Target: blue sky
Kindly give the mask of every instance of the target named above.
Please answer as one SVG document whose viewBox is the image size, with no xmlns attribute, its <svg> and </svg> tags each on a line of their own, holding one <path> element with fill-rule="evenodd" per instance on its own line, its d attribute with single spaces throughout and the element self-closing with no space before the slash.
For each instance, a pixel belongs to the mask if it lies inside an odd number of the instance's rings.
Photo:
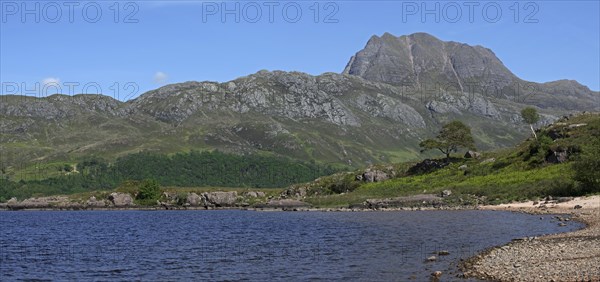
<svg viewBox="0 0 600 282">
<path fill-rule="evenodd" d="M 362 48 L 370 37 L 388 32 L 398 36 L 418 32 L 427 32 L 443 40 L 460 42 L 488 47 L 519 77 L 538 83 L 561 79 L 574 79 L 594 90 L 600 89 L 600 1 L 565 1 L 501 2 L 387 1 L 354 1 L 332 2 L 321 1 L 271 2 L 234 1 L 226 2 L 174 1 L 108 2 L 54 2 L 32 1 L 25 2 L 1 0 L 0 41 L 0 80 L 3 94 L 16 92 L 42 96 L 58 91 L 50 87 L 42 88 L 57 83 L 65 94 L 86 92 L 95 94 L 98 85 L 104 94 L 123 100 L 134 97 L 165 84 L 194 80 L 226 81 L 264 69 L 273 70 L 300 71 L 315 74 L 326 72 L 341 72 L 351 56 Z M 223 9 L 234 10 L 226 15 Z"/>
</svg>

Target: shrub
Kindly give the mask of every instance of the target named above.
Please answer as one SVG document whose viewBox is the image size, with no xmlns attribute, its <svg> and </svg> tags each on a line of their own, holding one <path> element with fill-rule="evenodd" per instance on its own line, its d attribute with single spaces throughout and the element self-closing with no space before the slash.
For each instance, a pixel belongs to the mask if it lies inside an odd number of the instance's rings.
<svg viewBox="0 0 600 282">
<path fill-rule="evenodd" d="M 145 179 L 147 180 L 142 181 L 139 187 L 139 192 L 136 198 L 140 204 L 154 204 L 160 197 L 161 192 L 159 183 L 155 180 Z"/>
<path fill-rule="evenodd" d="M 575 171 L 575 180 L 579 181 L 584 193 L 591 193 L 600 192 L 600 141 L 596 140 L 596 141 L 586 148 L 573 164 L 573 168 Z"/>
</svg>

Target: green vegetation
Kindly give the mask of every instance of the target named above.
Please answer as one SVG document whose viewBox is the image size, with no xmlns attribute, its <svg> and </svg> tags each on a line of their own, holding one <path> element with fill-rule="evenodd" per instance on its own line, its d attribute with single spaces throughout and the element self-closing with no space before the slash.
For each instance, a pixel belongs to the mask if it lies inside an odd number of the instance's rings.
<svg viewBox="0 0 600 282">
<path fill-rule="evenodd" d="M 200 193 L 219 190 L 243 192 L 252 190 L 267 192 L 267 197 L 277 197 L 283 190 L 266 188 L 282 186 L 318 178 L 311 182 L 289 186 L 284 192 L 291 196 L 301 195 L 303 199 L 317 207 L 346 207 L 362 203 L 368 199 L 390 198 L 420 194 L 440 194 L 445 190 L 452 190 L 452 195 L 443 199 L 449 204 L 463 205 L 504 203 L 529 199 L 541 199 L 548 196 L 576 196 L 600 193 L 600 114 L 582 114 L 563 119 L 538 131 L 538 139 L 529 138 L 514 148 L 485 152 L 478 158 L 466 158 L 448 153 L 445 159 L 372 166 L 351 172 L 339 172 L 332 174 L 337 169 L 313 163 L 293 161 L 289 159 L 262 155 L 239 156 L 215 152 L 196 152 L 182 153 L 169 156 L 147 152 L 128 155 L 111 164 L 99 157 L 91 156 L 76 164 L 68 175 L 41 180 L 17 181 L 0 180 L 0 200 L 5 201 L 13 197 L 21 199 L 29 196 L 79 193 L 75 196 L 85 199 L 91 195 L 106 199 L 107 190 L 128 193 L 133 196 L 139 205 L 154 205 L 165 196 L 161 192 L 167 192 L 181 204 L 185 202 L 184 197 L 190 192 Z M 457 132 L 469 133 L 467 126 L 455 125 L 443 127 L 436 142 L 444 140 L 462 140 L 457 137 L 447 137 Z M 461 138 L 468 141 L 454 147 L 470 148 L 469 138 Z"/>
<path fill-rule="evenodd" d="M 419 145 L 422 149 L 422 152 L 431 149 L 437 149 L 446 155 L 446 160 L 449 160 L 451 153 L 457 151 L 461 147 L 472 149 L 476 148 L 475 147 L 473 138 L 471 134 L 471 130 L 468 126 L 458 120 L 445 124 L 442 128 L 436 138 L 422 141 Z"/>
<path fill-rule="evenodd" d="M 444 190 L 451 190 L 453 194 L 448 200 L 467 205 L 475 198 L 481 203 L 495 204 L 532 199 L 539 199 L 549 196 L 577 196 L 600 193 L 600 114 L 584 114 L 562 120 L 539 131 L 539 140 L 532 139 L 525 141 L 513 149 L 506 149 L 485 153 L 478 159 L 450 158 L 447 166 L 425 173 L 412 173 L 410 168 L 418 163 L 407 163 L 390 166 L 373 166 L 370 171 L 380 171 L 392 177 L 388 180 L 377 182 L 366 182 L 360 177 L 366 170 L 335 174 L 304 185 L 294 185 L 296 189 L 303 188 L 307 189 L 307 201 L 318 207 L 342 207 L 361 203 L 368 199 L 400 197 L 418 194 L 440 194 Z M 564 154 L 565 160 L 555 158 L 556 154 Z"/>
<path fill-rule="evenodd" d="M 580 157 L 574 164 L 575 175 L 574 179 L 580 182 L 584 191 L 590 193 L 599 191 L 600 183 L 600 136 L 597 136 L 597 140 L 589 145 L 588 149 Z"/>
<path fill-rule="evenodd" d="M 42 196 L 62 194 L 71 194 L 97 190 L 129 189 L 130 194 L 135 195 L 134 190 L 141 185 L 139 182 L 148 179 L 155 179 L 157 184 L 164 186 L 191 187 L 213 186 L 230 187 L 274 188 L 287 186 L 291 184 L 309 181 L 321 176 L 331 174 L 339 168 L 318 164 L 314 162 L 300 162 L 288 158 L 265 155 L 247 155 L 243 156 L 216 152 L 202 152 L 192 151 L 188 153 L 179 153 L 171 156 L 145 152 L 133 154 L 117 159 L 113 164 L 100 157 L 94 156 L 87 157 L 76 164 L 77 171 L 39 180 L 35 179 L 16 181 L 0 180 L 0 200 L 5 201 L 13 197 L 20 199 L 36 196 Z"/>
<path fill-rule="evenodd" d="M 527 107 L 521 111 L 521 116 L 524 122 L 530 125 L 531 130 L 536 140 L 537 136 L 533 127 L 533 124 L 537 123 L 539 120 L 539 116 L 535 108 Z"/>
<path fill-rule="evenodd" d="M 147 205 L 154 205 L 161 195 L 161 188 L 159 183 L 155 180 L 145 180 L 140 183 L 139 190 L 137 194 L 136 199 L 138 200 L 138 204 L 149 206 Z"/>
</svg>

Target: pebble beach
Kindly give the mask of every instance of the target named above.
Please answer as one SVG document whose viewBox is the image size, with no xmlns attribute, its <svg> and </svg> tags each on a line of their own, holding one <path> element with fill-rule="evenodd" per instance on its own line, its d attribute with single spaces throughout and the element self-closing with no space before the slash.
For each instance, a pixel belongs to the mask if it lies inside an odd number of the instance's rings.
<svg viewBox="0 0 600 282">
<path fill-rule="evenodd" d="M 557 219 L 559 226 L 563 221 L 576 220 L 585 223 L 586 228 L 573 232 L 550 235 L 537 238 L 525 238 L 514 241 L 506 245 L 490 249 L 466 261 L 463 266 L 466 276 L 495 281 L 600 281 L 600 195 L 591 197 L 575 198 L 570 201 L 558 203 L 554 202 L 529 202 L 492 206 L 484 206 L 480 209 L 524 212 L 538 214 L 560 214 Z"/>
</svg>

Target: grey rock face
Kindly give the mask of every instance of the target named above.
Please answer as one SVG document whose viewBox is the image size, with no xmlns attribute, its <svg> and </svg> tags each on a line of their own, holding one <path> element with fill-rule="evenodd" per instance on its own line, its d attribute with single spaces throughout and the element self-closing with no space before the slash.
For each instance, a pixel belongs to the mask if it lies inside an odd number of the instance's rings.
<svg viewBox="0 0 600 282">
<path fill-rule="evenodd" d="M 432 82 L 448 87 L 464 90 L 469 79 L 483 77 L 487 75 L 493 75 L 494 82 L 500 86 L 508 85 L 516 78 L 502 63 L 491 50 L 478 46 L 471 46 L 454 42 L 445 42 L 425 33 L 418 33 L 397 37 L 386 32 L 382 37 L 374 36 L 370 39 L 364 49 L 359 51 L 350 61 L 342 73 L 360 76 L 370 80 L 398 85 L 419 85 L 423 83 Z"/>
<path fill-rule="evenodd" d="M 222 192 L 208 192 L 202 193 L 202 197 L 206 205 L 209 206 L 223 207 L 234 206 L 237 200 L 237 192 L 233 191 L 234 192 Z"/>
<path fill-rule="evenodd" d="M 77 204 L 71 202 L 68 197 L 64 196 L 50 196 L 48 197 L 37 197 L 24 199 L 23 201 L 19 202 L 14 198 L 10 199 L 7 204 L 7 207 L 14 209 L 31 209 L 54 208 L 74 208 Z"/>
<path fill-rule="evenodd" d="M 416 89 L 443 89 L 452 92 L 473 94 L 477 93 L 487 98 L 498 98 L 520 103 L 533 104 L 544 108 L 557 106 L 562 108 L 600 110 L 600 93 L 595 92 L 573 80 L 560 80 L 541 84 L 525 81 L 514 75 L 491 50 L 480 46 L 472 46 L 462 43 L 442 41 L 426 33 L 418 33 L 397 37 L 385 32 L 384 36 L 373 36 L 362 50 L 356 53 L 350 60 L 342 73 L 359 76 L 368 80 Z M 474 101 L 473 110 L 493 117 L 498 117 L 498 112 L 483 101 Z M 432 110 L 439 113 L 456 112 L 450 101 L 441 103 L 433 103 L 427 106 Z"/>
<path fill-rule="evenodd" d="M 114 192 L 110 194 L 108 198 L 111 202 L 113 206 L 118 207 L 125 207 L 132 206 L 134 205 L 134 201 L 130 194 Z"/>
<path fill-rule="evenodd" d="M 352 112 L 336 97 L 349 87 L 341 75 L 330 74 L 317 77 L 302 73 L 294 72 L 287 73 L 279 71 L 271 72 L 261 71 L 261 72 L 226 83 L 221 84 L 206 82 L 191 82 L 169 85 L 147 93 L 133 101 L 129 107 L 130 113 L 141 112 L 154 116 L 160 120 L 168 122 L 180 122 L 200 111 L 213 111 L 225 109 L 239 113 L 258 112 L 294 119 L 322 119 L 337 125 L 358 125 L 358 121 Z"/>
<path fill-rule="evenodd" d="M 186 203 L 190 204 L 192 206 L 198 206 L 202 203 L 202 199 L 198 194 L 194 193 L 188 193 L 186 200 Z"/>
<path fill-rule="evenodd" d="M 363 173 L 360 180 L 362 180 L 366 182 L 380 182 L 389 179 L 389 177 L 385 172 L 378 170 L 367 170 L 367 171 Z"/>
<path fill-rule="evenodd" d="M 366 95 L 363 94 L 358 97 L 357 101 L 358 108 L 374 116 L 388 118 L 395 121 L 401 122 L 411 127 L 418 128 L 422 128 L 426 125 L 422 116 L 412 107 L 403 103 L 400 101 L 384 95 L 378 94 L 374 96 Z"/>
<path fill-rule="evenodd" d="M 46 98 L 38 98 L 26 96 L 9 96 L 1 97 L 0 108 L 0 114 L 13 117 L 30 118 L 42 118 L 48 120 L 53 120 L 71 118 L 79 115 L 93 113 L 102 113 L 103 115 L 118 116 L 123 116 L 125 113 L 122 107 L 124 103 L 107 96 L 86 94 L 82 95 L 69 96 L 65 95 L 53 95 Z"/>
<path fill-rule="evenodd" d="M 569 152 L 560 148 L 555 150 L 551 150 L 546 158 L 546 161 L 550 163 L 562 163 L 567 161 L 569 157 Z"/>
<path fill-rule="evenodd" d="M 476 159 L 480 157 L 481 155 L 480 153 L 475 151 L 470 150 L 465 153 L 464 158 L 474 158 Z"/>
</svg>

